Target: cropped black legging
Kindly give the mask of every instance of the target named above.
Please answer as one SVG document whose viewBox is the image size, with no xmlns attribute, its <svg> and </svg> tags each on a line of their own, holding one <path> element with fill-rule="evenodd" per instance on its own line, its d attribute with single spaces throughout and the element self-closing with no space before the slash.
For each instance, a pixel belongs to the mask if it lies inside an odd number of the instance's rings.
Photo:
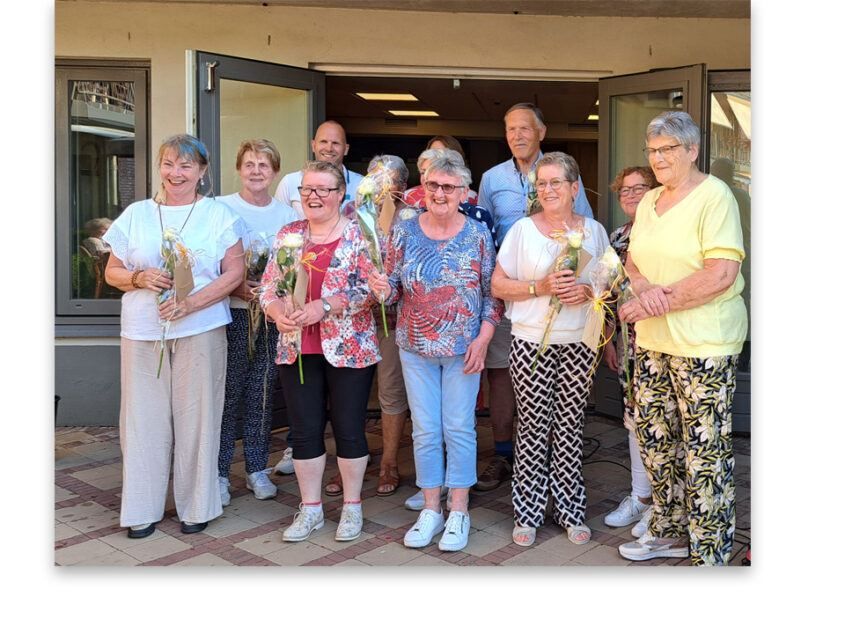
<svg viewBox="0 0 845 634">
<path fill-rule="evenodd" d="M 326 453 L 324 436 L 327 422 L 327 395 L 331 402 L 330 417 L 338 458 L 354 459 L 366 456 L 369 452 L 365 432 L 365 421 L 366 409 L 376 367 L 372 365 L 361 369 L 333 367 L 321 354 L 303 354 L 302 365 L 304 384 L 300 383 L 298 362 L 279 366 L 279 377 L 291 422 L 291 432 L 288 441 L 293 449 L 293 458 L 298 461 L 316 458 Z"/>
</svg>

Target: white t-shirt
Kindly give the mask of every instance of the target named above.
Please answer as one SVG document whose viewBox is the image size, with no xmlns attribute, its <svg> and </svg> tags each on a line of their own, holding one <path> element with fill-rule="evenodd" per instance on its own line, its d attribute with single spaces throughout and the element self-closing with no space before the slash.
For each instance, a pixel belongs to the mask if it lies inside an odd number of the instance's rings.
<svg viewBox="0 0 845 634">
<path fill-rule="evenodd" d="M 238 192 L 217 198 L 217 200 L 225 204 L 243 220 L 245 231 L 242 237 L 245 251 L 256 242 L 271 250 L 277 233 L 282 226 L 297 219 L 297 213 L 293 208 L 274 198 L 269 205 L 262 207 L 253 205 L 245 201 Z M 230 296 L 230 307 L 245 309 L 249 307 L 246 301 L 234 296 Z"/>
<path fill-rule="evenodd" d="M 302 170 L 285 175 L 280 182 L 275 193 L 274 197 L 289 206 L 293 207 L 298 215 L 298 219 L 304 219 L 305 217 L 301 207 L 300 196 L 297 188 L 301 185 L 303 173 Z M 356 191 L 360 183 L 364 179 L 362 175 L 348 170 L 345 166 L 341 166 L 341 170 L 344 175 L 346 183 L 346 191 L 344 200 L 340 204 L 341 207 L 350 200 L 354 201 Z"/>
<path fill-rule="evenodd" d="M 132 203 L 113 223 L 102 239 L 111 246 L 113 254 L 131 271 L 161 266 L 162 225 L 179 231 L 186 247 L 194 254 L 196 261 L 192 268 L 194 287 L 193 294 L 219 277 L 221 273 L 221 262 L 227 249 L 235 245 L 244 233 L 243 222 L 225 205 L 212 198 L 203 198 L 197 201 L 192 213 L 190 204 L 181 206 L 161 206 L 161 221 L 156 203 L 150 199 Z M 126 291 L 122 298 L 121 323 L 121 336 L 129 339 L 150 341 L 160 339 L 162 327 L 158 317 L 157 293 L 146 289 Z M 231 319 L 228 299 L 224 298 L 217 303 L 170 323 L 166 340 L 196 335 L 229 323 Z"/>
<path fill-rule="evenodd" d="M 559 243 L 543 235 L 529 216 L 517 221 L 507 233 L 498 253 L 497 261 L 510 279 L 523 281 L 540 280 L 548 275 L 560 250 Z M 534 343 L 541 343 L 546 326 L 544 320 L 549 308 L 551 296 L 547 295 L 514 302 L 505 302 L 506 315 L 512 322 L 512 335 Z M 558 344 L 575 343 L 581 341 L 587 314 L 590 304 L 586 302 L 580 305 L 572 306 L 564 304 L 553 325 L 549 343 Z M 593 256 L 593 261 L 602 255 L 609 242 L 606 231 L 602 225 L 593 219 L 585 218 L 584 223 L 586 235 L 581 247 Z M 578 283 L 590 284 L 587 267 L 577 279 Z"/>
</svg>

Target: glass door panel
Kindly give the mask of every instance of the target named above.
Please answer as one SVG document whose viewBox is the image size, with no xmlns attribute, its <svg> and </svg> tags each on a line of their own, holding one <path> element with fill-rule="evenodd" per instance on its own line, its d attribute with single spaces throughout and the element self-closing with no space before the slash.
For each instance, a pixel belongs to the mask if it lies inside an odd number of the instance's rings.
<svg viewBox="0 0 845 634">
<path fill-rule="evenodd" d="M 235 167 L 238 148 L 243 140 L 261 138 L 269 140 L 275 144 L 282 158 L 280 175 L 271 187 L 271 194 L 284 174 L 300 169 L 309 156 L 309 102 L 308 91 L 228 79 L 221 79 L 220 84 L 220 154 L 218 159 L 221 177 L 221 195 L 231 194 L 242 189 Z"/>
</svg>

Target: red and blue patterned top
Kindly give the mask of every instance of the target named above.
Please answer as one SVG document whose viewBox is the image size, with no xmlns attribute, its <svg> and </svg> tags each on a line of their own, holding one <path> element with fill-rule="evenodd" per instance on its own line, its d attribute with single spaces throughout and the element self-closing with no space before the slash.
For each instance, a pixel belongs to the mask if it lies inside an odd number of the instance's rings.
<svg viewBox="0 0 845 634">
<path fill-rule="evenodd" d="M 373 267 L 368 255 L 366 244 L 357 221 L 350 221 L 344 229 L 324 276 L 319 297 L 335 297 L 341 300 L 344 310 L 338 315 L 331 314 L 325 317 L 320 324 L 320 337 L 323 354 L 328 362 L 335 367 L 363 368 L 379 362 L 381 358 L 371 309 L 375 302 L 368 288 L 368 279 Z M 268 305 L 277 298 L 276 287 L 279 271 L 275 259 L 275 255 L 287 234 L 298 233 L 305 238 L 308 220 L 298 220 L 283 226 L 277 235 L 274 245 L 273 252 L 263 276 L 260 303 L 265 312 Z M 293 364 L 296 360 L 298 351 L 295 333 L 279 333 L 276 364 Z"/>
<path fill-rule="evenodd" d="M 479 334 L 482 319 L 497 325 L 501 320 L 504 310 L 503 302 L 492 296 L 490 284 L 495 264 L 495 251 L 490 233 L 483 224 L 467 220 L 458 234 L 448 240 L 434 240 L 425 235 L 420 225 L 419 216 L 402 222 L 393 229 L 385 265 L 392 291 L 387 303 L 399 302 L 396 332 L 397 344 L 401 349 L 427 357 L 445 357 L 465 354 L 468 346 Z"/>
</svg>

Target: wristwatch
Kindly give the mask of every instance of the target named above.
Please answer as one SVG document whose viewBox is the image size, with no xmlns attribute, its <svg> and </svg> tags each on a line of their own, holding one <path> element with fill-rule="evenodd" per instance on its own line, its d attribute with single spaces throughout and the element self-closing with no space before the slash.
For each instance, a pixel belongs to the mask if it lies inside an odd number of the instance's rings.
<svg viewBox="0 0 845 634">
<path fill-rule="evenodd" d="M 321 298 L 322 307 L 324 311 L 324 315 L 323 318 L 324 318 L 329 315 L 330 312 L 332 308 L 330 304 L 327 300 L 326 298 Z"/>
<path fill-rule="evenodd" d="M 529 288 L 529 292 L 531 296 L 536 297 L 536 292 L 535 288 L 536 280 L 532 280 L 530 283 Z"/>
</svg>

